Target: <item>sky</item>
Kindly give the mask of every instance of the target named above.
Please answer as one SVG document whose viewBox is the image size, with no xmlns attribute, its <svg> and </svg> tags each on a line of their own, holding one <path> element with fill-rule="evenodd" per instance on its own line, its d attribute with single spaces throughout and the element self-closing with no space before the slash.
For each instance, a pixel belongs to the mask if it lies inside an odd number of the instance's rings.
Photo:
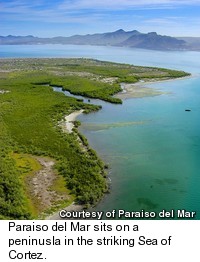
<svg viewBox="0 0 200 262">
<path fill-rule="evenodd" d="M 158 34 L 174 36 L 196 36 L 200 37 L 200 0 L 31 0 L 0 0 L 0 35 L 4 36 L 9 35 L 32 35 L 40 37 L 67 36 L 78 34 L 88 34 L 110 32 L 122 29 L 126 31 L 137 30 L 143 33 L 152 32 L 157 32 Z"/>
</svg>

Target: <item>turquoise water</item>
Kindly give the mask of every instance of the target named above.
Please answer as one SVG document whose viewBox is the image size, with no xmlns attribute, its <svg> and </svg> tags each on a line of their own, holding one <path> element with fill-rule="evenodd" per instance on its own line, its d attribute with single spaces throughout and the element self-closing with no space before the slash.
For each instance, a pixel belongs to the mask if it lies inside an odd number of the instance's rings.
<svg viewBox="0 0 200 262">
<path fill-rule="evenodd" d="M 111 191 L 97 207 L 98 210 L 122 209 L 133 210 L 138 210 L 142 209 L 158 211 L 164 209 L 183 209 L 200 211 L 200 190 L 199 192 L 200 178 L 199 170 L 200 164 L 200 140 L 199 133 L 200 127 L 199 118 L 200 110 L 199 101 L 200 97 L 198 96 L 200 85 L 199 79 L 190 79 L 190 80 L 167 83 L 157 85 L 156 86 L 168 91 L 173 90 L 172 94 L 155 97 L 139 99 L 129 99 L 124 101 L 123 106 L 116 106 L 111 108 L 105 105 L 103 111 L 89 116 L 83 116 L 80 118 L 84 123 L 81 131 L 87 136 L 92 147 L 96 149 L 104 160 L 109 163 L 111 170 Z M 119 126 L 91 131 L 91 124 L 89 130 L 87 130 L 86 123 L 134 123 L 131 125 Z M 185 112 L 185 108 L 191 108 L 192 112 Z M 188 87 L 191 83 L 193 91 Z M 133 122 L 143 122 L 138 125 Z"/>
<path fill-rule="evenodd" d="M 156 66 L 184 70 L 193 74 L 193 78 L 160 83 L 150 86 L 170 93 L 154 97 L 123 100 L 123 105 L 114 105 L 100 101 L 103 107 L 99 112 L 80 116 L 82 123 L 80 131 L 85 134 L 91 145 L 105 162 L 109 164 L 109 179 L 111 179 L 111 192 L 97 205 L 96 210 L 102 210 L 123 209 L 137 211 L 142 209 L 155 211 L 177 209 L 184 209 L 197 211 L 197 219 L 200 219 L 200 123 L 199 119 L 200 111 L 200 52 L 164 52 L 123 48 L 79 46 L 49 46 L 1 46 L 0 57 L 88 57 L 111 61 L 128 63 L 140 65 Z M 192 112 L 184 112 L 188 107 Z"/>
</svg>

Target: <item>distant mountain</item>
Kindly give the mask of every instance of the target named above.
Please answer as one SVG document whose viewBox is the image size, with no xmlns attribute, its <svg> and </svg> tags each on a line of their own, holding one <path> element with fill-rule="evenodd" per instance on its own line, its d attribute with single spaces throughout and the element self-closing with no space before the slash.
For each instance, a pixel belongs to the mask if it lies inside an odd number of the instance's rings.
<svg viewBox="0 0 200 262">
<path fill-rule="evenodd" d="M 29 35 L 27 36 L 15 36 L 9 35 L 5 37 L 4 36 L 0 36 L 0 42 L 1 46 L 2 44 L 6 45 L 19 44 L 28 44 L 33 42 L 37 42 L 37 41 L 39 38 Z"/>
<path fill-rule="evenodd" d="M 63 44 L 86 45 L 114 46 L 124 46 L 134 48 L 138 48 L 158 50 L 196 50 L 200 51 L 200 38 L 177 38 L 163 35 L 159 35 L 155 32 L 151 32 L 146 34 L 138 32 L 137 30 L 129 31 L 125 31 L 122 29 L 116 30 L 118 31 L 98 34 L 76 35 L 69 37 L 63 37 L 43 38 L 35 37 L 31 35 L 25 36 L 14 36 L 10 35 L 6 36 L 0 36 L 0 45 L 19 45 L 26 44 L 24 45 L 43 44 Z"/>
<path fill-rule="evenodd" d="M 99 34 L 89 34 L 84 36 L 78 35 L 73 36 L 68 38 L 67 40 L 65 37 L 66 43 L 81 44 L 101 45 L 116 45 L 126 40 L 133 35 L 137 33 L 139 34 L 139 32 L 135 30 L 126 32 L 123 30 L 121 29 L 114 32 L 111 32 Z"/>
<path fill-rule="evenodd" d="M 158 35 L 156 32 L 152 32 L 147 34 L 142 34 L 134 35 L 129 38 L 120 44 L 122 46 L 126 46 L 131 47 L 148 49 L 165 50 L 177 50 L 184 49 L 186 45 L 186 42 L 183 40 L 179 40 L 173 37 L 165 36 Z"/>
<path fill-rule="evenodd" d="M 188 46 L 188 48 L 189 50 L 200 51 L 200 37 L 177 37 L 177 39 L 185 41 Z"/>
</svg>

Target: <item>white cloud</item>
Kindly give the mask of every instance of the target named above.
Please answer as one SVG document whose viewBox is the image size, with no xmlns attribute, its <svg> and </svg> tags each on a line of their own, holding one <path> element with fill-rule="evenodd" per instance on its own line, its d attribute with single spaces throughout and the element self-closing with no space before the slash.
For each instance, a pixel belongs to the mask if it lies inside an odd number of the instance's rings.
<svg viewBox="0 0 200 262">
<path fill-rule="evenodd" d="M 11 18 L 11 22 L 15 17 L 15 19 L 24 21 L 26 18 L 28 21 L 37 19 L 41 21 L 47 19 L 46 21 L 57 22 L 68 21 L 70 17 L 70 19 L 79 21 L 79 17 L 87 16 L 86 10 L 91 12 L 90 18 L 96 14 L 102 15 L 104 11 L 115 11 L 124 10 L 129 11 L 133 8 L 140 9 L 148 9 L 167 8 L 171 8 L 177 4 L 200 3 L 200 1 L 193 0 L 189 1 L 183 0 L 121 0 L 110 1 L 106 0 L 65 0 L 60 2 L 60 4 L 55 2 L 50 5 L 45 7 L 46 0 L 41 1 L 41 0 L 30 1 L 26 0 L 15 0 L 13 1 L 6 2 L 1 2 L 0 7 L 0 11 L 2 19 L 6 19 Z M 12 14 L 13 18 L 8 15 Z"/>
<path fill-rule="evenodd" d="M 76 25 L 77 30 L 72 33 L 87 33 L 98 32 L 109 31 L 120 28 L 127 30 L 136 29 L 143 32 L 155 31 L 166 34 L 173 35 L 180 31 L 184 33 L 184 26 L 190 32 L 199 32 L 199 26 L 200 22 L 198 17 L 191 17 L 191 13 L 188 13 L 188 17 L 174 16 L 169 16 L 170 12 L 162 17 L 158 14 L 160 10 L 156 11 L 158 9 L 164 9 L 169 10 L 177 8 L 184 5 L 200 5 L 200 0 L 117 0 L 113 1 L 103 0 L 62 0 L 58 3 L 57 1 L 37 0 L 32 1 L 28 0 L 17 0 L 9 1 L 3 0 L 0 4 L 0 9 L 1 21 L 8 24 L 13 24 L 14 29 L 17 21 L 23 22 L 25 27 L 32 23 L 43 24 L 47 26 L 49 24 L 58 26 L 59 22 L 63 26 Z M 133 12 L 139 10 L 147 10 L 154 9 L 155 12 L 151 11 L 142 13 Z M 152 16 L 147 16 L 146 13 L 155 14 Z M 137 16 L 139 13 L 141 17 Z M 192 28 L 189 30 L 189 26 Z M 39 33 L 40 28 L 38 28 Z"/>
<path fill-rule="evenodd" d="M 58 9 L 67 9 L 65 10 L 74 9 L 109 9 L 116 10 L 114 9 L 133 8 L 158 8 L 156 7 L 162 8 L 171 7 L 179 5 L 186 5 L 199 4 L 200 6 L 200 1 L 198 0 L 189 0 L 191 1 L 185 0 L 134 0 L 117 0 L 113 1 L 101 0 L 73 0 L 75 1 L 65 0 L 67 1 L 63 1 L 63 3 L 59 5 Z"/>
<path fill-rule="evenodd" d="M 117 0 L 113 1 L 103 0 L 62 0 L 64 1 L 56 2 L 52 3 L 52 10 L 57 11 L 55 10 L 64 11 L 83 10 L 87 9 L 94 10 L 116 10 L 132 8 L 140 8 L 144 9 L 148 8 L 152 9 L 163 8 L 170 8 L 175 7 L 178 5 L 200 5 L 200 0 L 189 0 L 191 1 L 185 0 Z M 5 0 L 0 2 L 0 12 L 7 13 L 18 13 L 26 11 L 32 11 L 36 10 L 40 7 L 45 10 L 45 5 L 49 6 L 47 0 L 34 0 L 36 1 L 21 0 L 7 1 Z M 47 6 L 46 9 L 50 9 Z"/>
</svg>

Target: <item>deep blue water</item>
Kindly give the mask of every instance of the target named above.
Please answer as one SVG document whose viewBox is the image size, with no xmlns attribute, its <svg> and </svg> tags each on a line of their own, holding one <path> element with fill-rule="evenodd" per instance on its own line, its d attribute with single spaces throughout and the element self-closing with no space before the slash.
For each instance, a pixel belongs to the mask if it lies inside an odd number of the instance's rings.
<svg viewBox="0 0 200 262">
<path fill-rule="evenodd" d="M 90 144 L 105 162 L 109 164 L 110 170 L 109 177 L 111 181 L 111 193 L 106 196 L 95 209 L 100 210 L 125 209 L 135 211 L 143 209 L 157 211 L 164 209 L 184 209 L 197 211 L 197 218 L 200 219 L 200 119 L 200 52 L 166 52 L 124 48 L 106 47 L 48 45 L 46 46 L 1 46 L 0 57 L 85 57 L 117 62 L 129 63 L 138 65 L 157 66 L 188 71 L 194 75 L 190 78 L 150 85 L 156 88 L 168 92 L 168 94 L 159 96 L 124 100 L 123 105 L 116 105 L 100 102 L 104 107 L 98 112 L 78 117 L 82 122 L 81 132 L 88 138 Z M 184 112 L 187 107 L 192 112 Z"/>
</svg>

